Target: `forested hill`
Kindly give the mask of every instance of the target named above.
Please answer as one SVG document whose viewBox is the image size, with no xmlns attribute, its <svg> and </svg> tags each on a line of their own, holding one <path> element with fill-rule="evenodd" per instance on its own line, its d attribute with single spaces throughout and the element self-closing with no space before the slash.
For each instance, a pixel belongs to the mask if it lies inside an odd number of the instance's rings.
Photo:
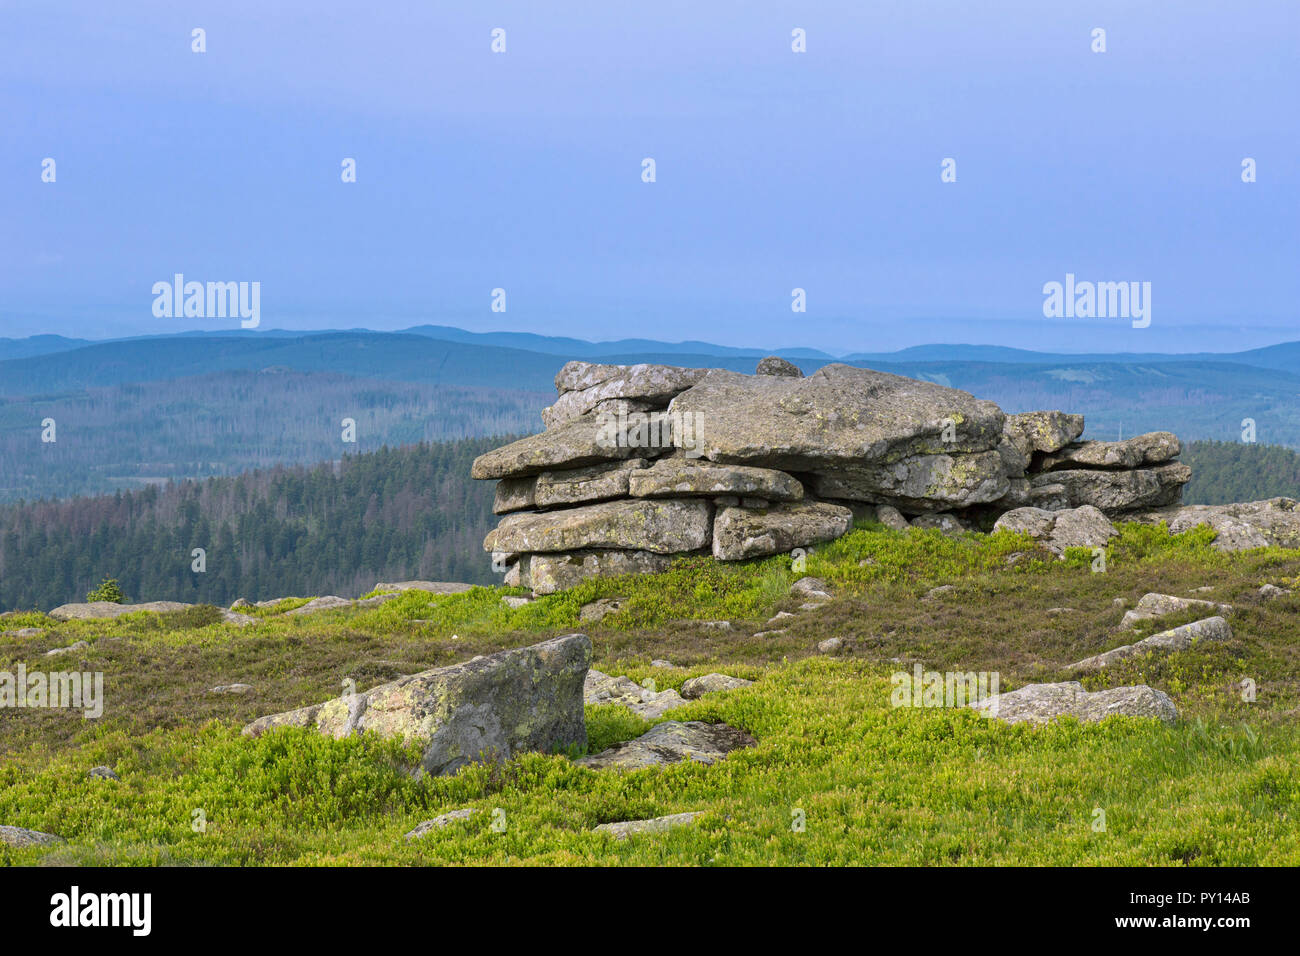
<svg viewBox="0 0 1300 956">
<path fill-rule="evenodd" d="M 238 597 L 261 600 L 290 595 L 360 595 L 381 581 L 424 579 L 492 583 L 495 579 L 481 542 L 492 526 L 493 484 L 468 478 L 474 457 L 511 439 L 497 437 L 379 449 L 315 467 L 278 467 L 235 476 L 165 484 L 111 495 L 0 506 L 0 610 L 42 608 L 85 599 L 86 592 L 106 576 L 118 578 L 129 601 L 170 600 L 228 605 Z M 192 570 L 194 548 L 206 551 L 206 572 Z"/>
<path fill-rule="evenodd" d="M 79 600 L 105 576 L 117 578 L 130 601 L 173 600 L 228 605 L 238 597 L 261 600 L 290 595 L 360 595 L 381 581 L 417 578 L 489 584 L 498 581 L 480 544 L 494 523 L 491 511 L 493 484 L 469 479 L 474 457 L 511 439 L 487 438 L 379 449 L 315 467 L 279 467 L 235 476 L 166 484 L 101 496 L 0 506 L 0 610 L 41 608 Z M 1189 442 L 1182 457 L 1194 470 L 1184 498 L 1189 503 L 1219 503 L 1284 495 L 1300 498 L 1300 455 L 1284 447 L 1223 442 Z M 206 549 L 206 572 L 191 570 L 193 548 Z"/>
<path fill-rule="evenodd" d="M 1281 496 L 1300 498 L 1300 454 L 1289 448 L 1271 445 L 1216 441 L 1187 442 L 1180 458 L 1192 468 L 1192 479 L 1184 490 L 1183 501 L 1189 504 L 1216 504 Z"/>
</svg>

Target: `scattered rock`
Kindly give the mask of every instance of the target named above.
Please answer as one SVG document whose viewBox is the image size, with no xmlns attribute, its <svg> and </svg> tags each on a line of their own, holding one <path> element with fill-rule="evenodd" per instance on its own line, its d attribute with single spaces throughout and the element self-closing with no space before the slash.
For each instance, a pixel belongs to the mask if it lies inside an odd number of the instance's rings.
<svg viewBox="0 0 1300 956">
<path fill-rule="evenodd" d="M 1126 686 L 1088 693 L 1077 680 L 1053 684 L 1033 684 L 1017 690 L 986 698 L 968 705 L 986 716 L 995 717 L 1009 724 L 1022 723 L 1043 724 L 1059 717 L 1074 717 L 1083 722 L 1096 722 L 1112 716 L 1156 717 L 1169 724 L 1178 718 L 1177 708 L 1167 695 L 1146 685 Z"/>
<path fill-rule="evenodd" d="M 1185 598 L 1166 594 L 1146 593 L 1138 602 L 1135 608 L 1126 612 L 1120 624 L 1120 629 L 1129 629 L 1141 621 L 1195 609 L 1202 609 L 1216 612 L 1221 615 L 1232 614 L 1233 606 L 1199 599 Z"/>
<path fill-rule="evenodd" d="M 823 579 L 809 576 L 801 578 L 791 585 L 791 594 L 820 601 L 830 599 L 830 595 L 827 584 Z"/>
<path fill-rule="evenodd" d="M 729 630 L 732 628 L 732 622 L 728 620 L 716 620 L 712 621 L 699 621 L 700 625 L 708 629 Z"/>
<path fill-rule="evenodd" d="M 610 614 L 618 612 L 625 602 L 623 598 L 602 598 L 582 606 L 579 612 L 580 621 L 586 623 L 594 623 L 600 621 Z"/>
<path fill-rule="evenodd" d="M 906 531 L 910 526 L 908 521 L 899 510 L 891 505 L 882 504 L 876 507 L 877 520 L 886 527 L 893 530 Z"/>
<path fill-rule="evenodd" d="M 615 768 L 627 770 L 666 765 L 689 759 L 704 764 L 712 764 L 736 749 L 755 746 L 757 742 L 748 733 L 725 724 L 667 721 L 657 725 L 639 738 L 617 744 L 601 753 L 580 758 L 575 763 L 593 769 Z"/>
<path fill-rule="evenodd" d="M 797 616 L 791 612 L 783 611 L 779 611 L 765 623 L 769 625 L 779 623 L 782 619 L 793 618 Z"/>
<path fill-rule="evenodd" d="M 515 609 L 533 603 L 533 598 L 525 596 L 504 596 L 501 601 L 508 607 Z"/>
<path fill-rule="evenodd" d="M 101 765 L 95 767 L 88 771 L 87 777 L 91 779 L 99 779 L 113 781 L 120 781 L 118 774 L 110 767 Z"/>
<path fill-rule="evenodd" d="M 690 701 L 709 693 L 734 689 L 751 685 L 752 681 L 719 673 L 711 673 L 702 676 L 689 679 L 682 685 L 681 696 Z"/>
<path fill-rule="evenodd" d="M 250 602 L 242 597 L 234 601 L 230 606 L 229 610 L 234 611 L 238 611 L 242 609 L 255 606 Z"/>
<path fill-rule="evenodd" d="M 44 656 L 49 657 L 61 655 L 66 653 L 88 649 L 90 645 L 85 641 L 78 641 L 68 646 L 54 649 L 45 652 Z"/>
<path fill-rule="evenodd" d="M 779 628 L 781 629 L 774 629 L 757 632 L 753 634 L 753 638 L 764 638 L 786 633 L 787 629 Z"/>
<path fill-rule="evenodd" d="M 1057 617 L 1076 613 L 1075 609 L 1066 607 L 1054 607 L 1046 610 L 1046 615 L 1050 617 Z"/>
<path fill-rule="evenodd" d="M 222 609 L 221 613 L 223 621 L 237 626 L 242 627 L 257 623 L 258 618 L 254 616 Z"/>
<path fill-rule="evenodd" d="M 45 632 L 43 629 L 30 627 L 13 630 L 0 631 L 0 636 L 23 638 L 33 638 L 42 636 Z"/>
<path fill-rule="evenodd" d="M 933 599 L 941 597 L 945 597 L 956 592 L 956 585 L 942 585 L 930 589 L 924 596 L 925 599 Z"/>
<path fill-rule="evenodd" d="M 594 828 L 593 832 L 610 834 L 619 840 L 625 840 L 631 836 L 646 833 L 663 832 L 674 828 L 691 824 L 701 812 L 687 812 L 643 820 L 617 822 L 601 824 Z"/>
<path fill-rule="evenodd" d="M 355 606 L 360 609 L 366 609 L 380 606 L 401 597 L 401 592 L 386 592 L 368 598 L 360 599 L 354 602 Z"/>
<path fill-rule="evenodd" d="M 1300 549 L 1300 509 L 1295 499 L 1280 497 L 1264 500 L 1223 505 L 1203 505 L 1173 506 L 1131 515 L 1126 519 L 1152 524 L 1166 522 L 1171 534 L 1181 534 L 1201 524 L 1208 526 L 1218 534 L 1212 545 L 1216 550 L 1231 552 L 1269 546 Z"/>
<path fill-rule="evenodd" d="M 478 811 L 474 808 L 464 808 L 442 814 L 430 820 L 421 822 L 403 837 L 408 841 L 421 838 L 435 831 L 443 828 L 454 821 L 467 819 Z"/>
<path fill-rule="evenodd" d="M 1196 642 L 1216 642 L 1228 640 L 1232 637 L 1231 629 L 1222 617 L 1215 616 L 1159 633 L 1130 645 L 1123 646 L 1079 661 L 1069 667 L 1071 671 L 1082 673 L 1095 672 L 1129 658 L 1152 652 L 1171 653 L 1188 649 Z"/>
<path fill-rule="evenodd" d="M 18 827 L 0 825 L 0 843 L 14 847 L 46 846 L 64 843 L 63 838 L 55 835 Z"/>
<path fill-rule="evenodd" d="M 253 685 L 242 683 L 231 683 L 233 684 L 220 685 L 210 688 L 208 693 L 221 694 L 229 694 L 240 695 L 245 694 L 253 690 Z"/>
<path fill-rule="evenodd" d="M 1291 590 L 1279 587 L 1272 584 L 1266 583 L 1260 587 L 1258 593 L 1261 598 L 1265 600 L 1269 600 L 1291 594 Z"/>
<path fill-rule="evenodd" d="M 945 513 L 943 514 L 935 514 L 921 515 L 913 519 L 910 523 L 911 527 L 922 529 L 937 530 L 948 536 L 956 536 L 973 530 L 971 524 L 954 515 Z"/>
<path fill-rule="evenodd" d="M 670 661 L 663 659 L 655 659 L 651 661 L 651 667 L 662 668 L 671 668 L 675 666 Z"/>
<path fill-rule="evenodd" d="M 353 602 L 351 600 L 332 595 L 328 595 L 315 598 L 301 606 L 286 612 L 285 616 L 304 616 L 328 610 L 351 607 Z"/>
<path fill-rule="evenodd" d="M 520 752 L 558 750 L 587 744 L 583 705 L 583 684 L 591 659 L 591 641 L 583 634 L 573 634 L 526 647 L 475 658 L 469 662 L 422 672 L 371 689 L 294 711 L 260 718 L 243 729 L 246 735 L 257 736 L 277 726 L 311 727 L 337 739 L 369 730 L 423 745 L 422 770 L 433 775 L 451 774 L 472 760 L 483 758 L 505 760 Z"/>
<path fill-rule="evenodd" d="M 817 648 L 818 652 L 824 654 L 834 654 L 842 648 L 844 643 L 842 639 L 838 637 L 833 637 L 824 640 L 818 643 Z"/>
<path fill-rule="evenodd" d="M 583 701 L 585 705 L 619 704 L 646 720 L 652 720 L 686 703 L 675 689 L 658 692 L 642 686 L 626 676 L 611 676 L 593 669 L 588 671 L 583 688 Z"/>
</svg>

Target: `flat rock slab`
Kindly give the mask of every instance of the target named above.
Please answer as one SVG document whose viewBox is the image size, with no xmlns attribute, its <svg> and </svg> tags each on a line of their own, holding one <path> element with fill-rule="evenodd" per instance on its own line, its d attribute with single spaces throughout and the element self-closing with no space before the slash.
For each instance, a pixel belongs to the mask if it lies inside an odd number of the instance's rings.
<svg viewBox="0 0 1300 956">
<path fill-rule="evenodd" d="M 592 365 L 588 363 L 570 362 L 557 375 L 556 384 L 560 395 L 556 402 L 542 413 L 548 426 L 588 414 L 607 401 L 620 399 L 665 404 L 708 374 L 708 369 L 648 364 L 624 366 Z"/>
<path fill-rule="evenodd" d="M 610 834 L 621 841 L 635 835 L 662 832 L 690 824 L 702 813 L 698 812 L 687 812 L 643 820 L 615 822 L 602 824 L 594 828 L 593 832 Z"/>
<path fill-rule="evenodd" d="M 633 458 L 625 461 L 610 462 L 574 469 L 544 472 L 535 478 L 532 496 L 536 508 L 547 508 L 620 498 L 628 496 L 630 475 L 649 466 L 645 458 Z"/>
<path fill-rule="evenodd" d="M 954 452 L 914 455 L 878 465 L 863 463 L 840 467 L 815 474 L 810 479 L 811 489 L 822 498 L 847 499 L 880 504 L 890 504 L 914 513 L 942 512 L 997 501 L 1006 495 L 1010 487 L 1001 455 L 996 451 L 962 453 Z"/>
<path fill-rule="evenodd" d="M 470 474 L 476 479 L 497 479 L 534 475 L 551 470 L 576 468 L 613 460 L 645 456 L 647 450 L 612 444 L 607 440 L 602 424 L 596 415 L 586 415 L 581 418 L 565 422 L 536 435 L 530 436 L 484 454 L 474 461 Z"/>
<path fill-rule="evenodd" d="M 531 555 L 526 559 L 528 568 L 527 581 L 537 595 L 552 594 L 572 587 L 584 580 L 595 577 L 610 577 L 628 574 L 658 573 L 667 570 L 672 560 L 671 556 L 636 550 L 586 550 L 569 553 Z"/>
<path fill-rule="evenodd" d="M 733 507 L 721 509 L 713 524 L 712 556 L 720 560 L 737 560 L 788 552 L 793 549 L 832 540 L 845 534 L 852 526 L 852 513 L 848 508 L 822 502 L 799 502 L 776 505 L 762 510 Z"/>
<path fill-rule="evenodd" d="M 1100 671 L 1111 665 L 1127 659 L 1149 653 L 1172 653 L 1188 649 L 1198 642 L 1219 642 L 1231 639 L 1232 633 L 1230 626 L 1222 617 L 1215 616 L 1168 630 L 1132 644 L 1124 646 L 1081 660 L 1070 666 L 1071 672 L 1086 673 Z"/>
<path fill-rule="evenodd" d="M 1130 629 L 1139 622 L 1171 614 L 1182 613 L 1191 610 L 1213 611 L 1220 615 L 1230 614 L 1234 611 L 1231 605 L 1196 599 L 1152 592 L 1142 596 L 1135 607 L 1125 613 L 1120 625 L 1120 629 Z"/>
<path fill-rule="evenodd" d="M 719 673 L 712 673 L 689 679 L 682 684 L 681 696 L 689 700 L 697 699 L 706 694 L 715 692 L 735 689 L 752 685 L 752 681 Z"/>
<path fill-rule="evenodd" d="M 1070 444 L 1051 454 L 1046 455 L 1038 465 L 1038 471 L 1050 471 L 1062 468 L 1112 468 L 1133 469 L 1145 464 L 1160 464 L 1178 457 L 1182 450 L 1180 440 L 1172 432 L 1152 432 L 1120 441 L 1088 441 Z"/>
<path fill-rule="evenodd" d="M 1183 463 L 1174 463 L 1132 470 L 1067 469 L 1038 474 L 1029 479 L 1030 495 L 1039 500 L 1039 506 L 1056 511 L 1090 504 L 1109 515 L 1135 510 L 1157 508 L 1175 503 L 1181 494 L 1182 487 L 1191 478 L 1191 469 Z"/>
<path fill-rule="evenodd" d="M 437 595 L 445 595 L 465 593 L 471 590 L 475 585 L 459 582 L 448 582 L 417 580 L 412 580 L 394 583 L 378 583 L 373 590 L 386 591 L 399 591 L 418 590 Z"/>
<path fill-rule="evenodd" d="M 1005 415 L 993 402 L 978 400 L 968 393 L 936 384 L 836 363 L 827 365 L 807 377 L 749 376 L 727 371 L 713 371 L 674 400 L 673 412 L 695 414 L 699 449 L 709 461 L 774 468 L 789 472 L 851 471 L 863 466 L 888 465 L 910 456 L 989 451 L 1000 442 Z"/>
<path fill-rule="evenodd" d="M 313 727 L 323 734 L 338 739 L 369 730 L 423 745 L 421 768 L 432 775 L 451 774 L 469 762 L 481 759 L 505 760 L 520 752 L 534 751 L 548 752 L 587 744 L 582 692 L 591 657 L 591 641 L 583 634 L 573 634 L 526 647 L 480 657 L 464 663 L 407 676 L 362 693 L 332 699 L 321 704 L 260 718 L 244 728 L 245 735 L 256 736 L 278 726 Z"/>
<path fill-rule="evenodd" d="M 157 601 L 130 605 L 104 601 L 97 602 L 64 604 L 48 612 L 49 617 L 60 621 L 116 618 L 126 614 L 144 611 L 162 613 L 184 610 L 194 605 L 170 601 Z"/>
<path fill-rule="evenodd" d="M 64 843 L 63 838 L 55 835 L 18 827 L 0 825 L 0 844 L 16 847 L 49 846 Z"/>
<path fill-rule="evenodd" d="M 1025 722 L 1040 725 L 1060 717 L 1073 717 L 1083 722 L 1096 722 L 1112 716 L 1155 717 L 1170 724 L 1178 718 L 1177 708 L 1167 694 L 1146 685 L 1128 686 L 1088 693 L 1077 680 L 1050 684 L 1033 684 L 1017 690 L 986 698 L 968 705 L 985 716 L 995 717 L 1009 724 Z"/>
<path fill-rule="evenodd" d="M 675 457 L 660 459 L 647 469 L 629 474 L 629 492 L 633 497 L 736 496 L 757 497 L 774 501 L 798 501 L 804 497 L 804 488 L 798 480 L 779 470 L 740 465 L 728 465 L 686 458 Z"/>
<path fill-rule="evenodd" d="M 646 551 L 663 554 L 698 550 L 709 546 L 712 524 L 712 504 L 700 499 L 631 499 L 600 503 L 544 513 L 519 512 L 506 516 L 495 531 L 489 550 L 496 552 L 542 553 L 565 552 L 594 548 Z"/>
<path fill-rule="evenodd" d="M 639 738 L 618 744 L 598 754 L 580 758 L 576 764 L 593 769 L 618 769 L 627 770 L 666 765 L 688 760 L 708 765 L 722 759 L 734 750 L 757 745 L 755 739 L 743 731 L 725 724 L 667 721 L 657 725 Z"/>
</svg>

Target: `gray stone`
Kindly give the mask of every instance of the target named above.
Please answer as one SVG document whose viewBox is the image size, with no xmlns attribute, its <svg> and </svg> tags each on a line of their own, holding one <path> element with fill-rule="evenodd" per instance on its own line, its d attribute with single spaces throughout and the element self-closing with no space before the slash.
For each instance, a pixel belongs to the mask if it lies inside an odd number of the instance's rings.
<svg viewBox="0 0 1300 956">
<path fill-rule="evenodd" d="M 653 720 L 674 709 L 684 706 L 686 702 L 676 690 L 670 689 L 658 692 L 642 686 L 624 676 L 613 677 L 598 671 L 590 670 L 584 683 L 584 705 L 616 704 L 626 707 L 635 714 L 646 720 Z"/>
<path fill-rule="evenodd" d="M 833 637 L 824 640 L 818 643 L 817 648 L 818 652 L 824 654 L 833 654 L 842 649 L 844 643 L 842 639 L 838 637 Z"/>
<path fill-rule="evenodd" d="M 492 550 L 538 553 L 567 552 L 591 548 L 648 551 L 659 553 L 687 552 L 707 547 L 710 541 L 712 505 L 702 499 L 630 499 L 605 502 L 544 513 L 521 512 L 506 516 L 496 530 Z M 537 586 L 535 560 L 533 586 Z"/>
<path fill-rule="evenodd" d="M 831 598 L 828 586 L 822 578 L 807 576 L 796 580 L 790 587 L 792 595 L 815 599 L 821 601 Z"/>
<path fill-rule="evenodd" d="M 618 612 L 624 604 L 624 600 L 620 598 L 602 598 L 582 606 L 579 612 L 579 621 L 585 623 L 591 623 L 598 622 L 610 614 Z"/>
<path fill-rule="evenodd" d="M 495 486 L 493 508 L 493 514 L 503 514 L 524 510 L 533 510 L 536 506 L 536 488 L 537 476 L 531 475 L 522 477 L 509 477 L 501 479 Z"/>
<path fill-rule="evenodd" d="M 78 641 L 65 647 L 52 649 L 46 652 L 44 656 L 49 657 L 57 656 L 71 652 L 88 649 L 90 645 L 85 641 Z"/>
<path fill-rule="evenodd" d="M 639 738 L 617 744 L 601 753 L 580 758 L 576 764 L 593 769 L 616 769 L 627 770 L 666 765 L 689 759 L 707 765 L 722 759 L 734 750 L 754 746 L 758 743 L 748 733 L 725 724 L 667 721 L 657 725 Z"/>
<path fill-rule="evenodd" d="M 1088 693 L 1077 680 L 1053 684 L 1033 684 L 1017 690 L 985 698 L 968 705 L 985 716 L 997 718 L 1009 724 L 1025 722 L 1040 725 L 1059 717 L 1073 717 L 1083 722 L 1096 722 L 1112 716 L 1155 717 L 1170 724 L 1178 718 L 1177 708 L 1167 694 L 1146 685 L 1126 686 Z"/>
<path fill-rule="evenodd" d="M 820 497 L 852 499 L 898 506 L 913 512 L 938 512 L 996 501 L 1006 495 L 1010 487 L 1000 454 L 996 451 L 974 453 L 936 454 L 910 456 L 882 465 L 861 464 L 847 468 L 821 472 L 808 479 L 812 489 Z"/>
<path fill-rule="evenodd" d="M 634 413 L 644 413 L 664 410 L 667 401 L 647 401 L 631 399 L 616 398 L 591 401 L 587 393 L 579 391 L 562 394 L 555 403 L 542 409 L 541 416 L 546 429 L 553 428 L 584 415 L 601 416 L 625 417 Z"/>
<path fill-rule="evenodd" d="M 970 523 L 952 514 L 928 514 L 919 516 L 911 520 L 910 526 L 915 528 L 937 530 L 948 536 L 958 536 L 971 530 Z"/>
<path fill-rule="evenodd" d="M 1284 596 L 1292 593 L 1290 589 L 1286 589 L 1267 583 L 1259 588 L 1258 593 L 1261 599 L 1269 600 Z"/>
<path fill-rule="evenodd" d="M 1105 547 L 1110 539 L 1118 534 L 1112 523 L 1098 508 L 1085 505 L 1077 508 L 1052 511 L 1030 507 L 1017 508 L 1002 514 L 994 524 L 994 531 L 1007 530 L 1026 534 L 1038 541 L 1049 551 L 1061 556 L 1067 548 L 1086 548 Z"/>
<path fill-rule="evenodd" d="M 557 390 L 562 385 L 580 385 L 589 380 L 593 381 L 582 387 L 561 389 L 560 397 L 549 409 L 545 420 L 562 421 L 590 413 L 600 403 L 613 399 L 630 399 L 665 404 L 708 374 L 709 370 L 650 364 L 638 364 L 629 366 L 601 366 L 584 370 L 576 367 L 567 372 L 563 369 L 557 378 Z"/>
<path fill-rule="evenodd" d="M 87 777 L 90 779 L 113 781 L 120 781 L 119 775 L 110 767 L 101 765 L 90 769 L 87 773 Z"/>
<path fill-rule="evenodd" d="M 803 378 L 804 374 L 798 366 L 779 356 L 767 356 L 759 361 L 755 370 L 755 375 L 779 376 L 795 378 Z"/>
<path fill-rule="evenodd" d="M 396 737 L 422 746 L 421 770 L 434 775 L 450 774 L 472 761 L 482 759 L 505 760 L 526 751 L 549 752 L 587 744 L 583 706 L 583 685 L 591 659 L 591 641 L 583 634 L 573 634 L 526 647 L 479 657 L 464 663 L 407 676 L 362 693 L 339 697 L 310 707 L 258 719 L 244 728 L 245 735 L 256 736 L 278 726 L 315 727 L 320 733 L 338 739 L 372 730 L 384 737 Z"/>
<path fill-rule="evenodd" d="M 0 636 L 22 638 L 32 638 L 41 636 L 46 632 L 42 629 L 29 627 L 12 630 L 0 631 Z"/>
<path fill-rule="evenodd" d="M 443 582 L 420 580 L 411 580 L 393 583 L 382 583 L 376 584 L 374 590 L 388 592 L 402 592 L 410 590 L 418 590 L 437 595 L 447 595 L 464 593 L 470 591 L 475 585 L 459 582 Z"/>
<path fill-rule="evenodd" d="M 1174 463 L 1133 470 L 1110 470 L 1070 469 L 1035 475 L 1030 480 L 1031 489 L 1038 493 L 1050 488 L 1054 492 L 1038 506 L 1051 510 L 1062 510 L 1091 504 L 1109 515 L 1142 509 L 1157 508 L 1175 503 L 1181 495 L 1182 487 L 1190 479 L 1191 469 L 1183 463 Z"/>
<path fill-rule="evenodd" d="M 23 848 L 35 846 L 47 846 L 64 843 L 63 838 L 55 835 L 18 827 L 0 825 L 0 844 L 4 844 L 12 847 Z"/>
<path fill-rule="evenodd" d="M 220 685 L 210 688 L 209 693 L 224 694 L 245 694 L 253 689 L 252 685 L 241 683 L 231 683 L 233 684 Z"/>
<path fill-rule="evenodd" d="M 1143 595 L 1139 600 L 1134 609 L 1127 611 L 1120 624 L 1120 629 L 1129 629 L 1141 621 L 1191 610 L 1213 611 L 1221 615 L 1233 613 L 1233 606 L 1199 599 L 1188 598 L 1151 592 Z"/>
<path fill-rule="evenodd" d="M 1159 633 L 1130 645 L 1119 647 L 1074 663 L 1069 669 L 1077 673 L 1088 673 L 1102 670 L 1111 665 L 1127 659 L 1149 653 L 1172 653 L 1185 650 L 1199 642 L 1219 642 L 1231 639 L 1232 633 L 1228 623 L 1221 617 L 1215 616 Z"/>
<path fill-rule="evenodd" d="M 697 699 L 705 694 L 734 689 L 751 685 L 752 681 L 719 673 L 711 673 L 702 676 L 689 679 L 682 685 L 681 696 L 689 700 Z"/>
<path fill-rule="evenodd" d="M 878 521 L 886 527 L 893 530 L 904 531 L 910 527 L 907 519 L 894 507 L 890 505 L 879 505 L 876 509 Z"/>
<path fill-rule="evenodd" d="M 1052 453 L 1075 441 L 1083 432 L 1085 425 L 1083 416 L 1055 411 L 1037 411 L 1007 415 L 1003 430 L 1004 437 L 1027 465 L 1035 452 Z"/>
<path fill-rule="evenodd" d="M 593 832 L 609 834 L 619 840 L 625 840 L 632 836 L 647 833 L 657 833 L 691 824 L 701 812 L 688 812 L 663 816 L 644 820 L 615 822 L 602 824 L 594 828 Z"/>
<path fill-rule="evenodd" d="M 749 466 L 727 465 L 679 457 L 658 459 L 650 468 L 630 474 L 629 487 L 631 496 L 649 498 L 683 496 L 758 496 L 775 501 L 797 501 L 804 497 L 804 489 L 800 482 L 784 472 Z"/>
<path fill-rule="evenodd" d="M 442 814 L 430 820 L 421 822 L 409 832 L 404 835 L 404 839 L 409 841 L 421 838 L 445 827 L 455 821 L 468 819 L 478 811 L 474 808 L 464 808 Z"/>
<path fill-rule="evenodd" d="M 329 610 L 351 607 L 353 602 L 348 599 L 332 595 L 326 595 L 315 598 L 300 606 L 285 613 L 285 617 L 296 616 L 305 616 Z"/>
<path fill-rule="evenodd" d="M 831 540 L 844 534 L 852 527 L 852 513 L 846 508 L 821 502 L 800 502 L 779 505 L 760 511 L 741 508 L 725 508 L 720 510 L 714 522 L 712 549 L 713 556 L 720 560 L 740 560 L 753 557 L 788 552 L 796 548 Z"/>
<path fill-rule="evenodd" d="M 529 560 L 528 583 L 538 595 L 552 594 L 572 587 L 584 580 L 595 577 L 610 577 L 628 574 L 660 573 L 667 570 L 672 560 L 671 556 L 636 550 L 593 550 L 556 554 L 535 554 Z"/>
<path fill-rule="evenodd" d="M 501 601 L 508 607 L 512 609 L 517 609 L 533 602 L 532 598 L 524 596 L 504 596 Z"/>
<path fill-rule="evenodd" d="M 256 616 L 239 613 L 223 609 L 221 609 L 221 614 L 223 622 L 233 624 L 239 627 L 245 627 L 257 623 L 258 619 Z"/>
<path fill-rule="evenodd" d="M 104 601 L 77 603 L 61 605 L 48 612 L 48 616 L 59 621 L 100 619 L 113 619 L 126 614 L 144 611 L 162 613 L 184 610 L 193 605 L 171 601 L 158 601 L 135 604 L 120 604 Z"/>
</svg>

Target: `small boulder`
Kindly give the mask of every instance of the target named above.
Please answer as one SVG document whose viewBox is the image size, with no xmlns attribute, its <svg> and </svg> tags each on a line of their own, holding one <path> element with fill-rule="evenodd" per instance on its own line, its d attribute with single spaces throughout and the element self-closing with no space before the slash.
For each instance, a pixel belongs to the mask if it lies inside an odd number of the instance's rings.
<svg viewBox="0 0 1300 956">
<path fill-rule="evenodd" d="M 49 657 L 57 656 L 71 652 L 89 649 L 89 644 L 85 641 L 78 641 L 65 647 L 52 649 L 46 652 L 44 656 Z"/>
<path fill-rule="evenodd" d="M 253 689 L 252 685 L 241 683 L 231 683 L 233 684 L 220 685 L 210 688 L 209 693 L 241 695 L 247 693 Z"/>
<path fill-rule="evenodd" d="M 620 598 L 602 598 L 582 606 L 579 612 L 579 620 L 584 623 L 594 623 L 600 621 L 609 615 L 618 612 L 623 607 L 624 599 Z"/>
<path fill-rule="evenodd" d="M 351 607 L 353 602 L 348 599 L 332 595 L 327 595 L 314 598 L 305 604 L 286 613 L 285 617 L 298 616 L 304 616 L 328 610 Z"/>
<path fill-rule="evenodd" d="M 66 842 L 60 837 L 55 835 L 18 827 L 0 825 L 0 843 L 13 847 L 22 848 L 34 846 L 48 846 Z"/>
<path fill-rule="evenodd" d="M 1077 508 L 1053 511 L 1032 507 L 1017 508 L 1002 514 L 994 524 L 994 531 L 1007 530 L 1026 534 L 1043 544 L 1046 549 L 1061 556 L 1067 548 L 1086 548 L 1105 547 L 1110 538 L 1119 534 L 1108 518 L 1096 507 L 1084 505 Z"/>
<path fill-rule="evenodd" d="M 751 685 L 752 681 L 719 673 L 711 673 L 702 676 L 689 679 L 682 685 L 681 696 L 689 700 L 697 699 L 705 694 L 734 689 Z"/>
<path fill-rule="evenodd" d="M 657 725 L 639 738 L 616 744 L 603 752 L 577 759 L 576 764 L 592 769 L 615 769 L 628 770 L 667 765 L 689 759 L 707 765 L 722 759 L 734 750 L 757 745 L 755 739 L 743 731 L 725 724 L 667 721 Z"/>
<path fill-rule="evenodd" d="M 1077 680 L 1051 684 L 1034 684 L 1009 692 L 985 698 L 967 705 L 988 717 L 995 717 L 1009 724 L 1025 722 L 1041 725 L 1059 717 L 1073 717 L 1083 722 L 1096 722 L 1111 716 L 1156 717 L 1169 724 L 1177 719 L 1178 711 L 1172 700 L 1163 692 L 1144 685 L 1126 686 L 1088 693 Z"/>
<path fill-rule="evenodd" d="M 755 375 L 777 376 L 795 378 L 803 378 L 805 373 L 797 366 L 785 359 L 778 356 L 767 356 L 759 361 L 755 370 Z"/>
<path fill-rule="evenodd" d="M 118 774 L 110 767 L 101 765 L 93 768 L 87 772 L 88 779 L 95 779 L 113 781 L 120 781 Z"/>
<path fill-rule="evenodd" d="M 467 819 L 478 811 L 474 808 L 464 808 L 442 814 L 430 820 L 421 822 L 403 837 L 408 841 L 421 838 L 435 831 L 443 828 L 455 821 Z"/>
<path fill-rule="evenodd" d="M 1196 609 L 1215 612 L 1220 615 L 1232 614 L 1233 606 L 1199 599 L 1188 598 L 1151 592 L 1144 595 L 1133 609 L 1126 612 L 1119 625 L 1120 629 L 1129 629 L 1141 621 Z"/>
<path fill-rule="evenodd" d="M 643 820 L 615 822 L 602 824 L 594 828 L 593 832 L 609 834 L 619 840 L 625 840 L 631 836 L 646 833 L 662 832 L 692 823 L 700 814 L 699 812 L 687 812 Z"/>
</svg>

